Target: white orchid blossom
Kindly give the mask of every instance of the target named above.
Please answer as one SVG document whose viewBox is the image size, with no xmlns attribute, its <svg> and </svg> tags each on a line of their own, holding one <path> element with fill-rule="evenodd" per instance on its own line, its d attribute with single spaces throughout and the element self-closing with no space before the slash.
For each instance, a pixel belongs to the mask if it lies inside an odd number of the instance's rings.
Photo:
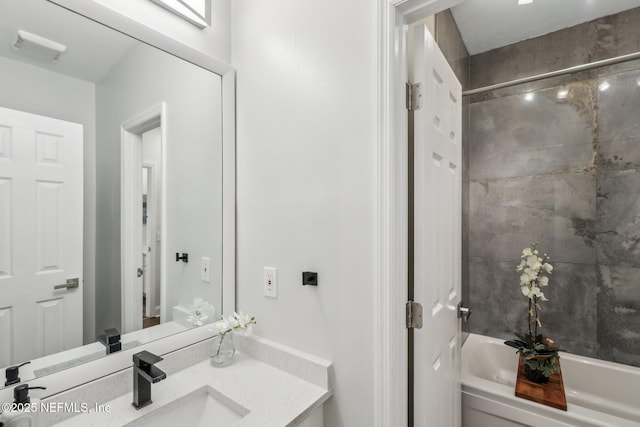
<svg viewBox="0 0 640 427">
<path fill-rule="evenodd" d="M 529 298 L 533 299 L 534 296 L 544 301 L 546 301 L 546 300 L 543 293 L 539 287 L 535 286 L 527 287 L 529 286 L 522 286 L 521 289 L 522 293 Z"/>
<path fill-rule="evenodd" d="M 223 318 L 223 319 L 220 320 L 214 323 L 212 331 L 213 331 L 219 334 L 226 334 L 226 333 L 231 331 L 232 327 L 231 326 L 227 320 Z"/>
<path fill-rule="evenodd" d="M 531 247 L 523 249 L 520 262 L 516 267 L 516 271 L 521 272 L 520 279 L 521 293 L 529 299 L 529 335 L 532 335 L 531 325 L 535 326 L 534 336 L 537 336 L 537 328 L 542 325 L 537 311 L 542 309 L 538 302 L 543 301 L 548 301 L 541 289 L 549 285 L 549 276 L 553 269 L 552 265 L 547 262 L 550 258 L 545 252 L 541 257 L 540 252 L 536 247 L 538 243 L 531 243 Z"/>
<path fill-rule="evenodd" d="M 532 269 L 537 271 L 538 270 L 542 267 L 542 259 L 535 255 L 532 255 L 527 257 L 526 262 L 527 266 L 528 266 Z"/>
<path fill-rule="evenodd" d="M 250 333 L 253 326 L 257 323 L 255 317 L 243 314 L 241 310 L 240 313 L 233 312 L 233 314 L 223 318 L 217 322 L 213 324 L 213 329 L 209 329 L 218 334 L 223 336 L 230 332 L 238 331 Z"/>
<path fill-rule="evenodd" d="M 547 262 L 550 259 L 546 253 L 539 257 L 540 252 L 536 247 L 538 243 L 532 243 L 531 247 L 523 249 L 520 262 L 516 267 L 516 271 L 521 271 L 524 273 L 520 275 L 520 285 L 522 288 L 522 293 L 533 301 L 535 298 L 546 302 L 546 299 L 540 290 L 540 287 L 548 286 L 549 282 L 549 278 L 544 274 L 551 274 L 553 269 L 552 265 Z"/>
</svg>

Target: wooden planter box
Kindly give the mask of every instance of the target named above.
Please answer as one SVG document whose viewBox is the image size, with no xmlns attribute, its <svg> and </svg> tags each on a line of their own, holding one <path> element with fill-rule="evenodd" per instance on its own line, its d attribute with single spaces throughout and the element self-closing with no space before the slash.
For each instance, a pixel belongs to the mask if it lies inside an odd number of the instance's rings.
<svg viewBox="0 0 640 427">
<path fill-rule="evenodd" d="M 524 371 L 524 366 L 519 356 L 518 359 L 518 371 L 515 394 L 518 397 L 546 405 L 566 411 L 567 407 L 566 399 L 562 375 L 561 371 L 553 374 L 549 377 L 548 383 L 540 384 L 529 381 L 525 376 Z"/>
</svg>

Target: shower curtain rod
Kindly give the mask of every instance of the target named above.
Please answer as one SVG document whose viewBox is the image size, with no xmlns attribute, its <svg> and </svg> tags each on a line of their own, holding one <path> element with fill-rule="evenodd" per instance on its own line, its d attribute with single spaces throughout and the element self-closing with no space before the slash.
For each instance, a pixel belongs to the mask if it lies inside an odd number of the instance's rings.
<svg viewBox="0 0 640 427">
<path fill-rule="evenodd" d="M 465 91 L 461 95 L 467 96 L 516 85 L 572 73 L 598 68 L 603 66 L 612 65 L 637 59 L 640 59 L 640 52 L 637 52 L 616 57 L 579 65 L 559 70 L 543 73 L 536 75 L 517 79 L 505 82 Z"/>
</svg>

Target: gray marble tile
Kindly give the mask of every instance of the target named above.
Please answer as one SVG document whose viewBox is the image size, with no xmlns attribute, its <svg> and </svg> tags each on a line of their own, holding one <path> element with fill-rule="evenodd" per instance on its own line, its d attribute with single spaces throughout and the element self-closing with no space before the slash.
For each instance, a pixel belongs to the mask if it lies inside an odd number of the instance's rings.
<svg viewBox="0 0 640 427">
<path fill-rule="evenodd" d="M 599 19 L 594 22 L 596 26 L 597 46 L 593 60 L 599 60 L 640 51 L 640 37 L 638 37 L 638 28 L 640 28 L 640 8 L 635 8 L 626 11 Z"/>
<path fill-rule="evenodd" d="M 616 362 L 640 366 L 640 268 L 600 265 L 600 289 L 597 306 L 599 357 Z"/>
<path fill-rule="evenodd" d="M 464 257 L 463 292 L 473 310 L 469 325 L 470 331 L 507 339 L 525 326 L 526 300 L 520 293 L 515 268 L 518 253 L 532 240 L 538 240 L 552 256 L 555 269 L 542 316 L 543 332 L 558 341 L 563 348 L 574 353 L 640 366 L 640 119 L 640 60 L 638 60 L 477 94 L 470 97 L 468 164 L 468 193 L 464 196 L 468 247 Z M 470 57 L 470 89 L 633 52 L 640 51 L 640 8 Z M 570 89 L 567 98 L 558 99 L 559 89 Z M 606 80 L 610 86 L 602 92 L 597 87 Z M 526 92 L 533 92 L 533 100 L 525 100 Z"/>
<path fill-rule="evenodd" d="M 481 102 L 491 99 L 501 98 L 507 96 L 511 96 L 529 92 L 535 92 L 547 89 L 574 84 L 582 84 L 589 80 L 595 80 L 598 76 L 597 70 L 588 70 L 569 74 L 565 74 L 555 77 L 548 78 L 492 90 L 469 96 L 471 103 Z"/>
<path fill-rule="evenodd" d="M 591 62 L 597 43 L 597 34 L 595 24 L 591 23 L 586 23 L 523 41 L 486 52 L 471 56 L 470 60 L 471 78 L 471 88 L 475 88 L 529 76 Z"/>
<path fill-rule="evenodd" d="M 598 248 L 597 255 L 599 263 L 607 265 L 622 265 L 640 267 L 640 170 L 627 170 L 598 174 L 597 224 Z"/>
<path fill-rule="evenodd" d="M 528 100 L 525 93 L 517 95 L 470 104 L 470 131 L 471 139 L 469 151 L 470 168 L 469 173 L 472 180 L 591 170 L 593 166 L 595 131 L 595 81 L 567 85 L 568 93 L 567 98 L 559 99 L 557 95 L 559 88 L 552 88 L 533 93 L 533 99 Z"/>
<path fill-rule="evenodd" d="M 636 70 L 640 68 L 640 59 L 628 61 L 612 65 L 601 67 L 596 69 L 597 73 L 597 77 L 603 77 L 624 72 Z"/>
<path fill-rule="evenodd" d="M 595 216 L 596 212 L 595 189 L 595 173 L 586 173 L 559 175 L 546 175 L 470 183 L 469 242 L 469 256 L 474 257 L 480 256 L 501 259 L 508 259 L 519 256 L 523 248 L 533 241 L 541 241 L 541 247 L 556 260 L 562 262 L 595 263 Z"/>
<path fill-rule="evenodd" d="M 640 109 L 640 68 L 598 78 L 598 85 L 609 83 L 609 89 L 598 92 L 598 131 L 599 135 L 598 158 L 598 167 L 608 169 L 625 169 L 640 166 L 640 120 L 638 120 Z"/>
<path fill-rule="evenodd" d="M 463 89 L 468 88 L 469 80 L 469 55 L 463 41 L 456 23 L 450 10 L 446 10 L 436 15 L 436 39 L 439 47 L 462 85 Z"/>
<path fill-rule="evenodd" d="M 573 353 L 594 357 L 597 351 L 596 320 L 596 303 L 597 291 L 595 266 L 591 265 L 555 263 L 549 286 L 545 288 L 544 292 L 549 301 L 542 303 L 543 310 L 541 314 L 542 327 L 539 332 L 555 340 L 564 349 Z M 515 332 L 526 332 L 528 301 L 521 293 L 519 285 L 519 273 L 514 271 L 519 259 L 505 261 L 473 257 L 470 261 L 470 305 L 473 311 L 470 321 L 471 332 L 507 339 L 512 337 Z"/>
<path fill-rule="evenodd" d="M 519 274 L 514 270 L 519 261 L 515 259 L 503 261 L 474 257 L 470 260 L 469 306 L 472 310 L 472 314 L 469 319 L 469 328 L 471 332 L 507 339 L 511 337 L 515 331 L 519 331 L 526 328 L 526 301 L 519 289 Z"/>
</svg>

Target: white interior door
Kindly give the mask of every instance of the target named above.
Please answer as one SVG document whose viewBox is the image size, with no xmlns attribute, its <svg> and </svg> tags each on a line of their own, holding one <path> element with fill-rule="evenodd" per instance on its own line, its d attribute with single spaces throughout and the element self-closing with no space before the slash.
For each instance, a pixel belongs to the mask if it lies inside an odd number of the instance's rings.
<svg viewBox="0 0 640 427">
<path fill-rule="evenodd" d="M 82 236 L 83 226 L 83 130 L 82 125 L 0 107 L 0 343 L 0 367 L 32 359 L 82 345 L 83 328 L 82 266 L 83 248 Z M 68 279 L 78 279 L 78 286 L 74 288 L 54 288 L 66 284 Z"/>
<path fill-rule="evenodd" d="M 460 323 L 457 317 L 457 308 L 461 295 L 461 86 L 426 27 L 421 25 L 415 29 L 414 81 L 423 85 L 422 108 L 414 112 L 414 299 L 424 306 L 424 327 L 414 330 L 414 426 L 449 427 L 460 426 Z"/>
</svg>

